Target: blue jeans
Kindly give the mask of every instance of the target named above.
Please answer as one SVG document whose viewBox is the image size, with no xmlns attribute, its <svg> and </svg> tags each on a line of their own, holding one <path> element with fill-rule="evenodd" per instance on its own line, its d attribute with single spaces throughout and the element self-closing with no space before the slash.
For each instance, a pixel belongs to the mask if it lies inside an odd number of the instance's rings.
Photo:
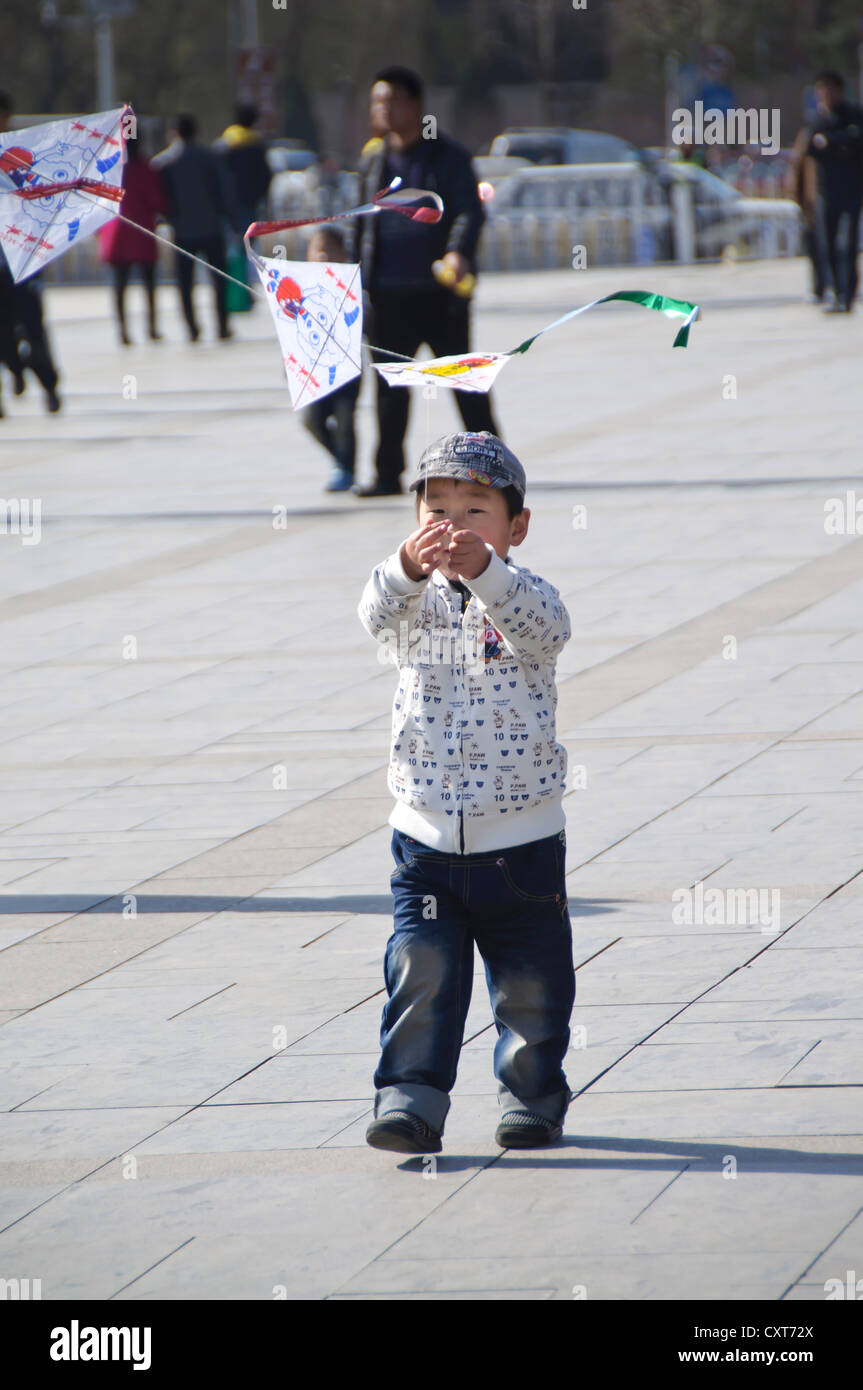
<svg viewBox="0 0 863 1390">
<path fill-rule="evenodd" d="M 515 847 L 471 854 L 437 852 L 394 828 L 391 846 L 396 865 L 390 880 L 394 901 L 394 930 L 385 950 L 384 975 L 388 996 L 381 1023 L 381 1056 L 374 1077 L 376 1118 L 395 1108 L 413 1113 L 440 1132 L 449 1108 L 472 990 L 475 941 L 483 959 L 498 1038 L 494 1052 L 494 1069 L 502 1111 L 520 1108 L 561 1124 L 571 1097 L 561 1065 L 570 1041 L 570 1020 L 575 994 L 571 930 L 565 886 L 565 831 Z"/>
</svg>

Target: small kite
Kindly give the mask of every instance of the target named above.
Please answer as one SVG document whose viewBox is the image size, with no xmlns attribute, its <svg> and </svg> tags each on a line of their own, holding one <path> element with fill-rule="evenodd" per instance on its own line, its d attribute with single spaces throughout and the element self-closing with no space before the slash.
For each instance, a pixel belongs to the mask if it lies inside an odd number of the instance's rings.
<svg viewBox="0 0 863 1390">
<path fill-rule="evenodd" d="M 126 107 L 74 119 L 61 120 L 0 135 L 0 243 L 15 283 L 23 281 L 116 215 L 123 194 L 122 173 L 125 160 L 124 116 L 131 115 L 131 108 Z"/>
<path fill-rule="evenodd" d="M 626 301 L 661 312 L 668 317 L 685 319 L 674 339 L 673 347 L 687 347 L 690 326 L 699 314 L 699 305 L 650 292 L 621 291 L 603 297 L 563 315 L 508 352 L 498 353 L 477 352 L 416 362 L 384 364 L 373 363 L 376 370 L 393 386 L 405 386 L 434 383 L 454 389 L 480 393 L 489 391 L 497 375 L 511 357 L 525 353 L 541 335 L 600 304 L 615 301 Z"/>
<path fill-rule="evenodd" d="M 358 216 L 393 211 L 420 223 L 438 223 L 444 206 L 438 194 L 418 189 L 400 189 L 398 179 L 369 203 L 333 216 L 252 223 L 244 235 L 247 252 L 262 282 L 280 343 L 294 411 L 326 395 L 360 375 L 362 368 L 362 289 L 359 265 L 341 262 L 290 262 L 280 258 L 260 256 L 251 246 L 250 238 L 301 226 L 319 225 Z M 432 206 L 415 206 L 422 199 L 431 200 Z"/>
<path fill-rule="evenodd" d="M 293 408 L 297 410 L 349 382 L 361 373 L 362 304 L 359 266 L 336 262 L 293 262 L 254 255 L 254 261 L 265 290 L 281 347 Z"/>
</svg>

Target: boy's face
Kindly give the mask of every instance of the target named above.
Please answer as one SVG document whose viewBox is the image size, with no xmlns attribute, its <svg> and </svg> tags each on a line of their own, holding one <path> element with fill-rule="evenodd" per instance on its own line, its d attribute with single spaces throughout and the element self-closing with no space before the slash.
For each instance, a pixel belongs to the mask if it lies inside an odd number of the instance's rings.
<svg viewBox="0 0 863 1390">
<path fill-rule="evenodd" d="M 418 520 L 420 527 L 431 519 L 436 521 L 449 520 L 453 523 L 451 531 L 471 530 L 494 547 L 495 553 L 504 559 L 511 548 L 520 544 L 527 533 L 531 511 L 527 509 L 510 521 L 504 496 L 501 490 L 465 480 L 445 478 L 432 478 L 419 488 Z M 458 579 L 458 572 L 443 553 L 438 568 L 449 579 Z"/>
</svg>

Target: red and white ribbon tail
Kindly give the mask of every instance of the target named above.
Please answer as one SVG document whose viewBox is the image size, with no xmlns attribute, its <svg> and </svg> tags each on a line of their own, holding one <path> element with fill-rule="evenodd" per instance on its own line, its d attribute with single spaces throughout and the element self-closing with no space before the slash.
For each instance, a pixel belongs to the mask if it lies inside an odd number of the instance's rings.
<svg viewBox="0 0 863 1390">
<path fill-rule="evenodd" d="M 427 190 L 413 188 L 401 189 L 396 179 L 391 185 L 374 196 L 372 205 L 374 210 L 398 212 L 411 220 L 428 224 L 434 224 L 440 221 L 444 210 L 443 200 L 437 193 Z"/>
<path fill-rule="evenodd" d="M 430 224 L 437 223 L 442 218 L 444 205 L 440 195 L 429 190 L 417 189 L 403 189 L 392 185 L 375 195 L 371 202 L 329 216 L 261 221 L 251 223 L 244 235 L 244 241 L 248 255 L 256 265 L 260 258 L 251 245 L 251 241 L 258 236 L 276 234 L 281 231 L 308 226 L 317 226 L 388 211 L 395 212 L 414 221 Z"/>
</svg>

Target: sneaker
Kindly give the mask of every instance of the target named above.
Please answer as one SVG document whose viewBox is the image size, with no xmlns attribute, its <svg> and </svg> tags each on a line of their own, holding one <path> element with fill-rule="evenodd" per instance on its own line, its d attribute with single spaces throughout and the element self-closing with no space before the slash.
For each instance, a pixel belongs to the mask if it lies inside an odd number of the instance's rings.
<svg viewBox="0 0 863 1390">
<path fill-rule="evenodd" d="M 562 1135 L 562 1125 L 525 1111 L 511 1111 L 504 1114 L 496 1131 L 495 1140 L 502 1148 L 526 1148 L 545 1147 L 558 1141 Z"/>
<path fill-rule="evenodd" d="M 396 1110 L 387 1112 L 370 1123 L 366 1132 L 366 1141 L 370 1146 L 381 1149 L 411 1154 L 436 1153 L 441 1151 L 441 1134 L 430 1127 L 418 1115 Z"/>
<path fill-rule="evenodd" d="M 346 469 L 339 467 L 335 467 L 324 489 L 325 492 L 338 492 L 345 491 L 352 488 L 354 484 L 354 477 L 353 473 Z"/>
</svg>

